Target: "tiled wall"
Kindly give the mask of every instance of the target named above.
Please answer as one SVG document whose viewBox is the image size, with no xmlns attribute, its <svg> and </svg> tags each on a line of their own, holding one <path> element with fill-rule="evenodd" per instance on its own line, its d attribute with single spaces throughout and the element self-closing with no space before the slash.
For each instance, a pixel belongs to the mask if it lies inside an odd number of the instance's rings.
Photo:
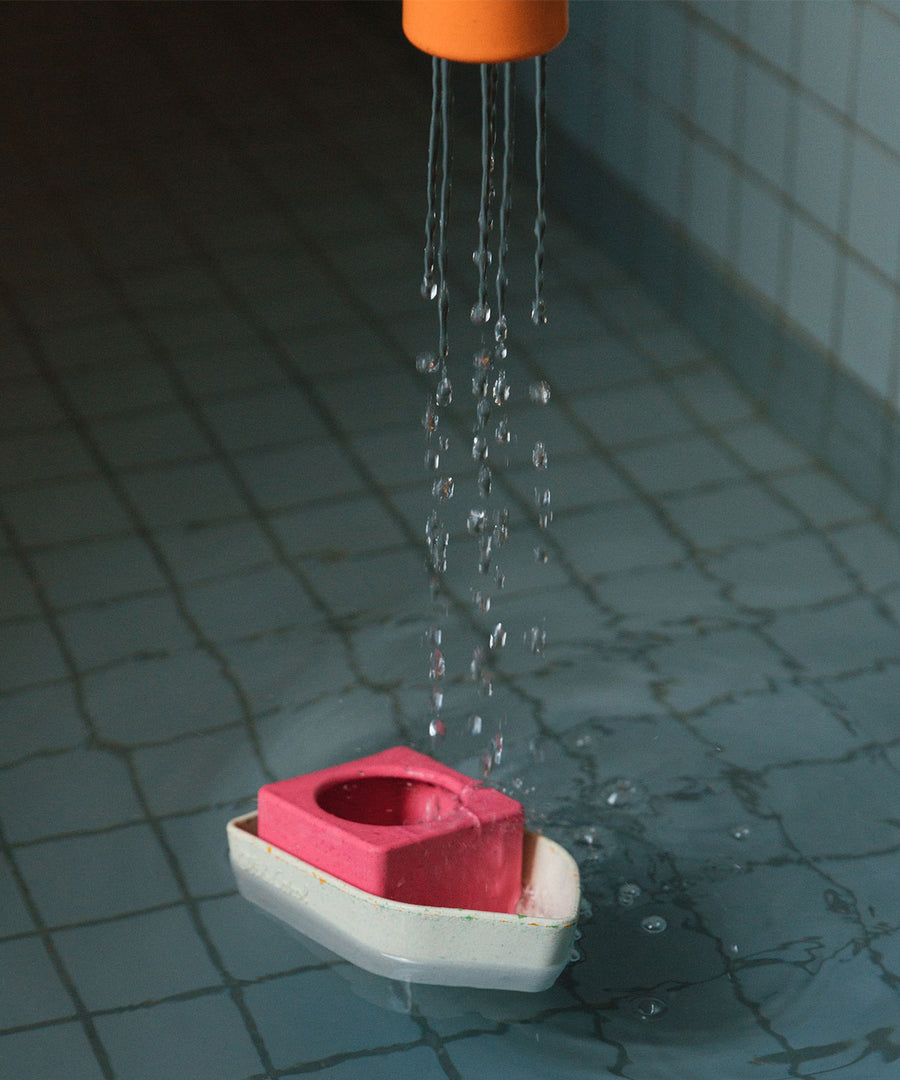
<svg viewBox="0 0 900 1080">
<path fill-rule="evenodd" d="M 744 382 L 812 448 L 894 518 L 894 410 L 900 402 L 900 3 L 889 0 L 618 0 L 614 3 L 572 0 L 570 37 L 551 60 L 549 106 L 561 140 L 605 170 L 603 186 L 583 185 L 575 200 L 587 223 L 626 233 L 625 247 L 641 241 L 635 265 L 680 304 L 688 321 L 704 323 Z M 580 172 L 569 164 L 559 182 L 574 187 Z M 792 404 L 782 401 L 787 391 L 805 396 Z"/>
</svg>

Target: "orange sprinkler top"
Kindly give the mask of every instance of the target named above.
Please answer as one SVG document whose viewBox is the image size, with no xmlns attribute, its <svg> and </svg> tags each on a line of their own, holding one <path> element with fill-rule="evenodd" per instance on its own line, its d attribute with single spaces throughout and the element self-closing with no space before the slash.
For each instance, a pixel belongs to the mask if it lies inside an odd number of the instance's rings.
<svg viewBox="0 0 900 1080">
<path fill-rule="evenodd" d="M 545 54 L 561 42 L 568 29 L 568 0 L 403 0 L 402 28 L 410 42 L 422 51 L 448 60 L 475 63 L 498 63 L 515 61 Z"/>
</svg>

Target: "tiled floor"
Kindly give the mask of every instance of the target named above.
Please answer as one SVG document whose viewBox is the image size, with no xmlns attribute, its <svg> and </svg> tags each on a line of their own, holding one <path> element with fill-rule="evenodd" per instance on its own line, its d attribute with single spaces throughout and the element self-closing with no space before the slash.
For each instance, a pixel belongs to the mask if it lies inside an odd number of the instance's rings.
<svg viewBox="0 0 900 1080">
<path fill-rule="evenodd" d="M 436 312 L 419 299 L 429 67 L 409 65 L 392 8 L 305 5 L 7 5 L 0 71 L 5 112 L 0 253 L 0 1068 L 3 1077 L 234 1080 L 311 1074 L 336 1080 L 469 1080 L 617 1076 L 640 1080 L 895 1076 L 900 945 L 896 874 L 900 837 L 900 543 L 856 499 L 764 421 L 700 347 L 555 213 L 546 263 L 550 324 L 527 331 L 532 193 L 521 181 L 514 206 L 508 462 L 497 461 L 490 509 L 510 509 L 504 590 L 480 575 L 465 516 L 478 499 L 467 443 L 474 413 L 467 358 L 479 339 L 466 320 L 479 144 L 460 119 L 455 142 L 452 367 L 457 393 L 444 419 L 455 486 L 444 611 L 429 598 L 422 534 L 432 502 L 420 420 L 431 389 L 413 357 L 436 340 Z M 539 996 L 404 987 L 371 978 L 295 939 L 237 896 L 225 853 L 224 821 L 252 806 L 260 784 L 404 741 L 475 773 L 498 733 L 504 752 L 490 778 L 523 800 L 530 818 L 578 854 L 587 898 L 579 960 Z M 438 618 L 447 644 L 446 739 L 430 743 L 426 630 Z M 508 628 L 490 698 L 467 679 L 472 649 L 496 620 Z M 546 443 L 554 522 L 537 529 L 531 446 Z M 553 389 L 548 407 L 530 404 L 525 387 L 542 377 Z M 493 588 L 491 614 L 476 613 L 470 592 Z M 523 647 L 533 625 L 548 634 L 542 655 Z M 667 920 L 662 934 L 641 928 L 648 914 Z"/>
</svg>

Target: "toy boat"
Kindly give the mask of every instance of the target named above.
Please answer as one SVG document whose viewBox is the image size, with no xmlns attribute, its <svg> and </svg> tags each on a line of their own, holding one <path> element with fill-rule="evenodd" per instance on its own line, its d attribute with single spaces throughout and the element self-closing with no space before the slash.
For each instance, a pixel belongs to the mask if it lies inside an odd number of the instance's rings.
<svg viewBox="0 0 900 1080">
<path fill-rule="evenodd" d="M 392 900 L 364 891 L 258 838 L 255 812 L 230 820 L 227 827 L 229 854 L 239 890 L 245 898 L 319 944 L 361 968 L 386 978 L 416 983 L 536 992 L 550 987 L 571 958 L 580 898 L 579 871 L 573 857 L 554 841 L 525 829 L 523 834 L 522 891 L 517 910 L 512 913 L 429 906 Z"/>
</svg>

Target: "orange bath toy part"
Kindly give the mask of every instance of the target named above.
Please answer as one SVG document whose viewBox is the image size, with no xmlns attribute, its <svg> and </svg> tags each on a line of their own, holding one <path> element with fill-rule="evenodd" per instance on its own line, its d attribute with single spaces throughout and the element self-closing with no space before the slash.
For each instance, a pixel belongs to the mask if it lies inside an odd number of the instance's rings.
<svg viewBox="0 0 900 1080">
<path fill-rule="evenodd" d="M 411 43 L 424 52 L 449 60 L 473 63 L 503 63 L 534 57 L 547 53 L 562 41 L 568 29 L 568 0 L 403 0 L 402 20 L 404 33 Z"/>
</svg>

